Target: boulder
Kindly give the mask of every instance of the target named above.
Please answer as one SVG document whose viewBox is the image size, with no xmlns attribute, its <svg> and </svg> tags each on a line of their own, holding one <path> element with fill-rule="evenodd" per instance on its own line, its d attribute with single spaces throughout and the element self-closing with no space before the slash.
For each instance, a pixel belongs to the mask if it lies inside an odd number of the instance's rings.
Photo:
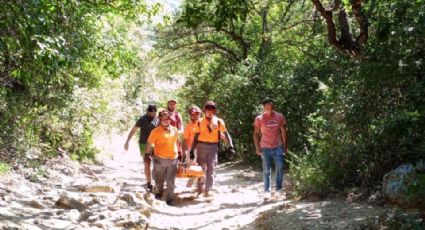
<svg viewBox="0 0 425 230">
<path fill-rule="evenodd" d="M 110 186 L 104 185 L 92 185 L 94 186 L 91 186 L 81 187 L 77 189 L 84 192 L 93 193 L 103 192 L 106 193 L 114 193 L 114 189 Z"/>
<path fill-rule="evenodd" d="M 401 207 L 410 208 L 417 208 L 424 207 L 424 201 L 423 196 L 425 192 L 424 190 L 425 186 L 424 181 L 425 175 L 423 172 L 423 163 L 419 162 L 416 167 L 411 164 L 404 164 L 393 170 L 384 175 L 383 180 L 382 187 L 384 196 L 390 203 L 395 204 Z"/>
<path fill-rule="evenodd" d="M 30 206 L 33 208 L 40 209 L 45 209 L 45 206 L 43 205 L 37 201 L 34 200 L 30 202 L 29 205 Z"/>
<path fill-rule="evenodd" d="M 64 196 L 62 196 L 56 201 L 55 205 L 60 208 L 67 209 L 76 209 L 80 211 L 80 212 L 83 211 L 88 208 L 88 206 L 81 202 L 73 198 L 68 197 Z"/>
</svg>

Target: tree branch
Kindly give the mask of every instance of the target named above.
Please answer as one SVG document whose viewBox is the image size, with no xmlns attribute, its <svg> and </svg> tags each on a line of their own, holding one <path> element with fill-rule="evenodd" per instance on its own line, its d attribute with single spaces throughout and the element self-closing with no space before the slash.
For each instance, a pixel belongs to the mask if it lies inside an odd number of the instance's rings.
<svg viewBox="0 0 425 230">
<path fill-rule="evenodd" d="M 351 32 L 348 16 L 341 0 L 335 0 L 332 9 L 326 10 L 323 6 L 320 0 L 312 0 L 313 3 L 317 10 L 325 20 L 327 25 L 328 35 L 328 42 L 332 45 L 338 50 L 342 52 L 348 53 L 353 56 L 358 56 L 363 48 L 368 38 L 368 18 L 362 12 L 362 0 L 350 0 L 351 5 L 353 13 L 360 28 L 360 33 L 355 40 Z M 333 11 L 338 11 L 338 23 L 339 21 L 341 35 L 339 39 L 336 38 L 336 28 L 335 24 L 333 20 Z"/>
</svg>

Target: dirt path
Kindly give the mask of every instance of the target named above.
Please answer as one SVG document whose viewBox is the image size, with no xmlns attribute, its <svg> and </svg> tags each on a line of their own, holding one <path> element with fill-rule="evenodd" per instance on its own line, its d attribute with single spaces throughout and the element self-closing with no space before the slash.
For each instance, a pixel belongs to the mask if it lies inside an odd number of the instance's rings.
<svg viewBox="0 0 425 230">
<path fill-rule="evenodd" d="M 89 165 L 80 166 L 65 158 L 58 158 L 45 167 L 45 175 L 33 183 L 28 181 L 20 174 L 11 173 L 0 177 L 0 229 L 121 229 L 125 228 L 136 229 L 297 229 L 357 229 L 377 220 L 388 208 L 377 207 L 341 201 L 297 202 L 280 198 L 264 201 L 261 191 L 262 179 L 260 171 L 232 164 L 223 164 L 218 167 L 214 194 L 213 198 L 196 197 L 195 187 L 186 187 L 187 179 L 176 179 L 176 207 L 166 206 L 164 201 L 155 200 L 152 194 L 146 192 L 144 186 L 146 182 L 142 172 L 142 162 L 134 143 L 128 152 L 122 152 L 123 136 L 116 136 L 111 139 L 116 144 L 107 151 L 112 153 L 112 159 L 105 159 L 103 166 Z"/>
</svg>

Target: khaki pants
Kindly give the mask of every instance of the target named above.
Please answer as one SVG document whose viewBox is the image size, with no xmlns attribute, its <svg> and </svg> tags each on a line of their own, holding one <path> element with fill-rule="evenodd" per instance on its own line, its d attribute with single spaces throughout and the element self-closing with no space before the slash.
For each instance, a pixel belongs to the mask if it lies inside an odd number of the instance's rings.
<svg viewBox="0 0 425 230">
<path fill-rule="evenodd" d="M 174 200 L 174 186 L 177 170 L 177 164 L 178 160 L 176 159 L 166 159 L 155 156 L 153 160 L 153 177 L 155 181 L 155 185 L 158 191 L 161 195 L 164 191 L 164 182 L 166 182 L 167 188 L 167 200 Z"/>
<path fill-rule="evenodd" d="M 214 182 L 214 169 L 217 163 L 218 145 L 216 144 L 211 144 L 199 143 L 197 147 L 197 161 L 198 165 L 202 166 L 204 170 L 206 172 L 205 187 L 205 191 L 209 191 L 212 189 Z M 200 180 L 198 185 L 198 189 L 199 189 L 203 186 L 202 181 L 203 180 Z"/>
</svg>

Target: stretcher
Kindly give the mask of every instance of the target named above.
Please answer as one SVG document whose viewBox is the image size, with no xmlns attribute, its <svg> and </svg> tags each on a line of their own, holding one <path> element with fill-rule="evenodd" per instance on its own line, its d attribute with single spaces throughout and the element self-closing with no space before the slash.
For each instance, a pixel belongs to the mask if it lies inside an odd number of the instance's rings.
<svg viewBox="0 0 425 230">
<path fill-rule="evenodd" d="M 196 178 L 205 176 L 205 173 L 201 166 L 194 165 L 188 166 L 184 164 L 179 164 L 178 167 L 176 177 L 179 178 Z"/>
</svg>

